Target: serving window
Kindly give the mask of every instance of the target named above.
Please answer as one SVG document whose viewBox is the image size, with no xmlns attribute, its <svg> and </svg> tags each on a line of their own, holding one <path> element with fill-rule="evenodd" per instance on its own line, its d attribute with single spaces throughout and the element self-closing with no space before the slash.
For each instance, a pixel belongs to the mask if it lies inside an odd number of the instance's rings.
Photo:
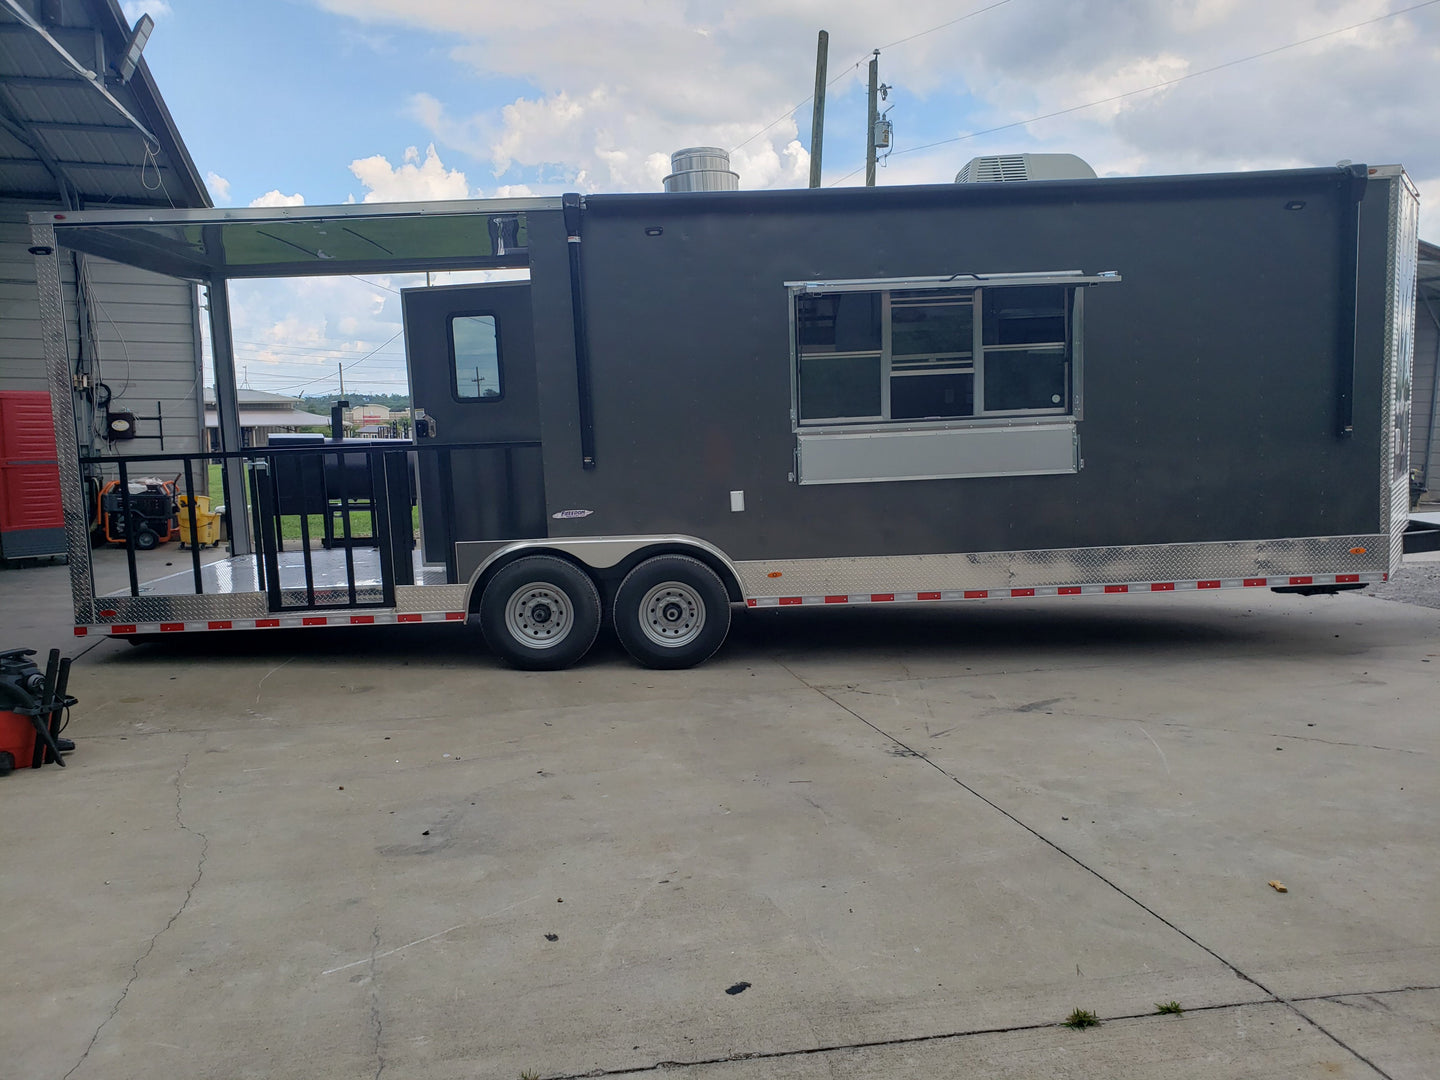
<svg viewBox="0 0 1440 1080">
<path fill-rule="evenodd" d="M 797 483 L 806 484 L 1074 473 L 1080 468 L 1077 421 L 1081 414 L 1083 300 L 1087 286 L 1120 280 L 1118 273 L 1059 272 L 919 278 L 790 282 L 792 330 L 792 414 L 797 435 Z"/>
<path fill-rule="evenodd" d="M 792 287 L 795 342 L 796 415 L 799 426 L 910 423 L 1022 416 L 1074 416 L 1077 399 L 1081 281 L 1071 284 L 1066 275 L 1014 275 L 999 284 L 934 285 L 861 289 L 848 282 Z"/>
</svg>

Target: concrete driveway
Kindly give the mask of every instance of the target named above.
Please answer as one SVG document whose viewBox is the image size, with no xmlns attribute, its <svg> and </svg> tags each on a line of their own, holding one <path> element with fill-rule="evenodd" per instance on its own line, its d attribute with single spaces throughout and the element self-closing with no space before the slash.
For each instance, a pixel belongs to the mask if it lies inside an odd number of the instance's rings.
<svg viewBox="0 0 1440 1080">
<path fill-rule="evenodd" d="M 71 764 L 2 779 L 0 1057 L 10 1077 L 562 1077 L 664 1073 L 692 1080 L 810 1077 L 1435 1077 L 1440 1054 L 1439 609 L 1359 595 L 1312 599 L 1246 594 L 1085 598 L 910 609 L 739 613 L 730 644 L 703 668 L 666 674 L 634 668 L 611 642 L 572 672 L 524 674 L 497 667 L 474 632 L 438 627 L 204 635 L 140 648 L 102 641 L 75 665 Z M 15 574 L 0 575 L 8 645 L 50 633 L 46 615 L 15 619 Z M 63 567 L 27 579 L 34 613 L 47 588 L 63 597 Z M 1079 1008 L 1104 1022 L 1084 1031 L 1061 1026 Z"/>
</svg>

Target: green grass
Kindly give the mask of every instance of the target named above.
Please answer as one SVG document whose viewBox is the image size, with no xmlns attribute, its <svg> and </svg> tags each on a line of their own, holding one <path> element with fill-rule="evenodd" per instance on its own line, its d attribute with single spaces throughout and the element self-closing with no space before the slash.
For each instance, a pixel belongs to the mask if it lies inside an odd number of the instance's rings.
<svg viewBox="0 0 1440 1080">
<path fill-rule="evenodd" d="M 1095 1012 L 1076 1008 L 1064 1022 L 1064 1026 L 1077 1030 L 1100 1025 L 1101 1022 Z"/>
<path fill-rule="evenodd" d="M 370 511 L 351 511 L 349 515 L 351 538 L 365 538 L 373 536 L 373 520 Z M 302 537 L 301 518 L 298 514 L 280 517 L 279 535 L 282 542 L 300 541 Z M 224 500 L 220 463 L 210 463 L 208 468 L 209 487 L 212 506 L 221 504 Z M 309 534 L 312 546 L 317 546 L 324 535 L 324 520 L 322 515 L 307 515 Z M 334 535 L 343 538 L 343 523 L 338 513 L 333 516 Z M 419 509 L 415 506 L 412 510 L 412 528 L 418 530 L 419 524 Z"/>
<path fill-rule="evenodd" d="M 1183 1013 L 1183 1009 L 1177 1001 L 1172 1000 L 1165 1003 L 1155 1003 L 1156 1012 L 1159 1014 L 1168 1014 L 1179 1015 Z"/>
</svg>

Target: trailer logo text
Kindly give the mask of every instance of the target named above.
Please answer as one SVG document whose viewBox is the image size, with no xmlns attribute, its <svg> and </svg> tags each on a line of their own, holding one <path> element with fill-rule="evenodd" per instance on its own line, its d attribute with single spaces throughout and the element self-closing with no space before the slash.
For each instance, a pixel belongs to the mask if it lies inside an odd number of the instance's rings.
<svg viewBox="0 0 1440 1080">
<path fill-rule="evenodd" d="M 569 509 L 557 512 L 551 517 L 558 520 L 582 518 L 589 516 L 595 512 L 589 509 Z"/>
</svg>

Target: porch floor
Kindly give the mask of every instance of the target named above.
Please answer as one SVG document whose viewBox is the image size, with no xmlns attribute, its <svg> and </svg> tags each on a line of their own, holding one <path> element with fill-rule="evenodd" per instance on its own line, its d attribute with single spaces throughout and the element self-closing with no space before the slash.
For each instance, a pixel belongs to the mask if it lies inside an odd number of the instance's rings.
<svg viewBox="0 0 1440 1080">
<path fill-rule="evenodd" d="M 196 591 L 190 553 L 168 545 L 151 552 L 136 552 L 140 595 L 194 595 Z M 231 556 L 222 549 L 202 550 L 201 581 L 205 596 L 262 592 L 257 555 Z M 97 596 L 124 596 L 130 594 L 125 551 L 117 547 L 93 551 L 94 576 Z M 315 589 L 346 589 L 348 575 L 346 552 L 341 548 L 325 549 L 318 546 L 310 551 L 313 582 Z M 356 588 L 381 586 L 379 554 L 376 548 L 359 547 L 351 548 Z M 278 553 L 281 588 L 287 590 L 304 590 L 306 586 L 304 551 L 289 549 Z M 446 585 L 445 566 L 424 564 L 418 547 L 411 555 L 416 585 Z"/>
</svg>

